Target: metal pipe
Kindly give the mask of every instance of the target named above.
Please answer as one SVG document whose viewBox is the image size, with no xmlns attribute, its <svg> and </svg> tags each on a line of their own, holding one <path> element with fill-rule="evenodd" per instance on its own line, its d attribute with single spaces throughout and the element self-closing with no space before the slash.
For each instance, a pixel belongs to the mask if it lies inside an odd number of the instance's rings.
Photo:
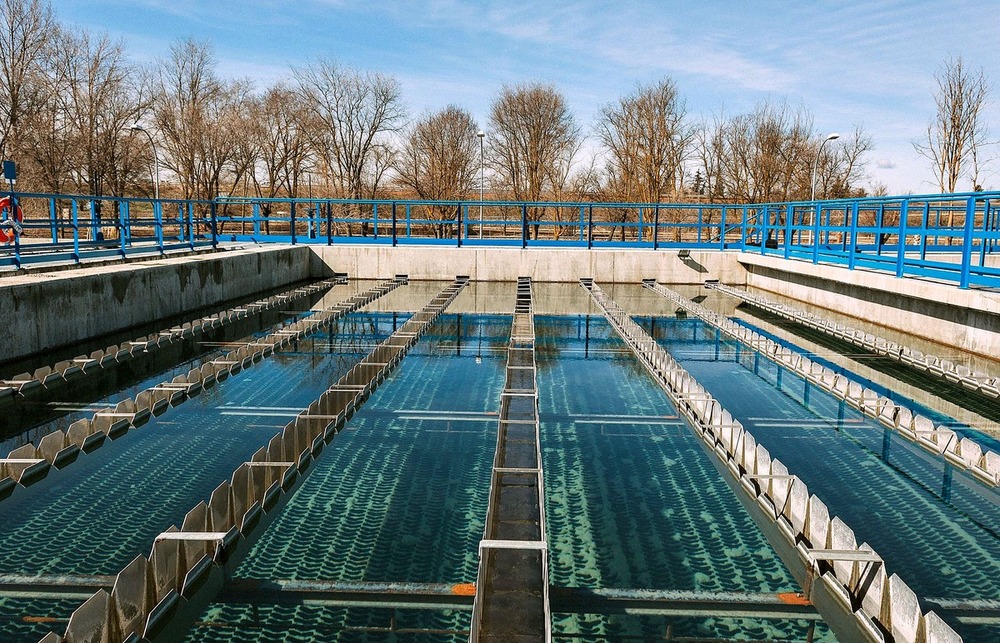
<svg viewBox="0 0 1000 643">
<path fill-rule="evenodd" d="M 829 134 L 821 144 L 814 160 L 810 184 L 811 192 L 810 200 L 815 202 L 815 191 L 816 175 L 819 161 L 823 148 L 827 142 L 838 139 L 840 135 L 834 132 Z"/>
<path fill-rule="evenodd" d="M 154 199 L 158 201 L 159 199 L 159 171 L 158 154 L 155 142 L 149 131 L 137 122 L 130 127 L 130 131 L 144 133 L 150 142 L 154 156 Z"/>
<path fill-rule="evenodd" d="M 482 130 L 477 133 L 480 144 L 481 169 L 480 176 L 480 202 L 479 233 L 479 239 L 483 239 L 483 221 L 484 217 L 483 212 L 484 190 L 484 140 L 485 134 Z"/>
</svg>

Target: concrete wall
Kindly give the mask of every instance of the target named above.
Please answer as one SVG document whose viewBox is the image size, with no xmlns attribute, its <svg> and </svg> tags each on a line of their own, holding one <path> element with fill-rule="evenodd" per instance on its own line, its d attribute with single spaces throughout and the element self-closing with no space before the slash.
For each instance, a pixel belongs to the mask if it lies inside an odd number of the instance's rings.
<svg viewBox="0 0 1000 643">
<path fill-rule="evenodd" d="M 307 279 L 343 272 L 357 279 L 379 279 L 407 273 L 413 281 L 447 279 L 461 274 L 483 282 L 511 282 L 524 274 L 541 283 L 576 283 L 581 276 L 594 277 L 601 285 L 636 284 L 647 277 L 671 284 L 701 284 L 708 278 L 770 292 L 985 356 L 1000 356 L 1000 294 L 971 290 L 914 279 L 898 279 L 889 275 L 734 252 L 700 251 L 683 258 L 675 251 L 609 249 L 384 247 L 349 245 L 328 247 L 272 246 L 52 272 L 24 272 L 0 278 L 0 328 L 5 328 L 7 341 L 0 344 L 0 362 L 66 345 Z M 507 291 L 493 293 L 485 284 L 473 309 L 489 309 L 497 305 L 491 300 L 509 298 Z"/>
<path fill-rule="evenodd" d="M 882 326 L 895 329 L 941 344 L 995 359 L 1000 353 L 1000 293 L 971 289 L 963 290 L 951 285 L 860 270 L 852 270 L 747 253 L 738 255 L 739 261 L 746 267 L 745 285 L 756 290 L 774 293 Z"/>
<path fill-rule="evenodd" d="M 0 328 L 4 329 L 5 342 L 0 342 L 0 362 L 71 344 L 78 341 L 118 331 L 228 300 L 249 295 L 309 278 L 309 252 L 307 248 L 269 247 L 263 249 L 238 250 L 131 263 L 123 263 L 55 272 L 27 272 L 3 277 L 0 281 Z"/>
<path fill-rule="evenodd" d="M 519 276 L 529 276 L 536 282 L 577 282 L 580 277 L 593 277 L 601 282 L 636 283 L 645 278 L 655 278 L 664 282 L 681 284 L 702 283 L 707 279 L 718 279 L 729 283 L 742 282 L 744 269 L 738 264 L 736 252 L 692 251 L 689 257 L 681 258 L 676 251 L 644 249 L 636 250 L 619 249 L 517 248 L 483 248 L 475 247 L 453 248 L 401 246 L 395 248 L 385 246 L 341 245 L 314 247 L 314 275 L 342 272 L 358 278 L 381 278 L 407 273 L 412 280 L 439 279 L 463 275 L 479 281 L 513 281 Z"/>
</svg>

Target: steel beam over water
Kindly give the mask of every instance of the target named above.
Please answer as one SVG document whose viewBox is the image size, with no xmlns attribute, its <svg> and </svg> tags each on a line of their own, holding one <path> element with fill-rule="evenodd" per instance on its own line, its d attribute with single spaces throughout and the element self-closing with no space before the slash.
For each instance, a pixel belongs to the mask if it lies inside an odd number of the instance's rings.
<svg viewBox="0 0 1000 643">
<path fill-rule="evenodd" d="M 557 613 L 654 615 L 658 616 L 817 620 L 822 618 L 809 600 L 797 593 L 719 592 L 680 590 L 612 589 L 549 587 L 551 610 Z M 423 610 L 473 610 L 475 587 L 467 584 L 389 582 L 358 582 L 274 579 L 270 580 L 238 579 L 225 584 L 215 599 L 215 603 L 263 606 L 278 605 Z M 4 574 L 0 576 L 0 598 L 30 598 L 42 600 L 85 599 L 98 589 L 111 590 L 116 577 L 96 575 L 69 575 L 47 576 Z M 1000 624 L 1000 601 L 961 601 L 931 598 L 926 600 L 939 612 L 958 621 L 979 624 Z M 39 609 L 38 613 L 25 615 L 19 618 L 47 622 L 66 622 Z"/>
<path fill-rule="evenodd" d="M 534 347 L 535 335 L 530 278 L 519 277 L 506 370 L 505 387 L 501 395 L 496 448 L 484 536 L 479 547 L 480 561 L 470 640 L 474 642 L 551 641 L 546 532 L 544 516 L 544 489 L 539 434 L 539 420 Z"/>
</svg>

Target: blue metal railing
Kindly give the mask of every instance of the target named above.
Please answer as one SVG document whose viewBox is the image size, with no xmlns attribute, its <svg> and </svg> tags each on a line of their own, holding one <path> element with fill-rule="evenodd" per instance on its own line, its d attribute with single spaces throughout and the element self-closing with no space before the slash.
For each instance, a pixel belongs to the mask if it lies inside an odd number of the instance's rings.
<svg viewBox="0 0 1000 643">
<path fill-rule="evenodd" d="M 20 267 L 40 263 L 80 263 L 85 260 L 154 253 L 161 254 L 176 250 L 191 250 L 218 245 L 213 222 L 216 203 L 165 199 L 123 198 L 0 192 L 0 196 L 11 196 L 23 211 L 22 231 L 12 241 L 0 246 L 0 266 Z"/>
<path fill-rule="evenodd" d="M 81 262 L 87 259 L 216 247 L 220 243 L 350 244 L 548 247 L 738 250 L 788 258 L 944 280 L 962 286 L 1000 286 L 1000 263 L 995 252 L 1000 241 L 1000 192 L 988 192 L 759 204 L 552 202 L 295 199 L 221 198 L 209 201 L 14 193 L 24 212 L 23 231 L 9 244 L 0 247 L 0 266 L 19 267 L 35 263 Z"/>
</svg>

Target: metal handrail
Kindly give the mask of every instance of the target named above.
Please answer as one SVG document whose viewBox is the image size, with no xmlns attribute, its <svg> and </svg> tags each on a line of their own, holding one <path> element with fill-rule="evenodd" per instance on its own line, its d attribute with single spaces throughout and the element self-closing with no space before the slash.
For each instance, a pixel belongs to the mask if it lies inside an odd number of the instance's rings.
<svg viewBox="0 0 1000 643">
<path fill-rule="evenodd" d="M 223 244 L 368 244 L 399 245 L 553 247 L 694 250 L 737 250 L 811 262 L 885 271 L 900 277 L 924 277 L 950 281 L 963 288 L 976 285 L 1000 287 L 1000 262 L 991 260 L 1000 246 L 1000 192 L 881 197 L 756 204 L 504 201 L 434 201 L 415 199 L 258 198 L 229 195 L 210 200 L 168 199 L 0 192 L 0 196 L 13 195 L 24 207 L 23 231 L 0 250 L 0 266 L 20 267 L 49 263 L 81 263 L 88 260 L 217 248 Z"/>
</svg>

